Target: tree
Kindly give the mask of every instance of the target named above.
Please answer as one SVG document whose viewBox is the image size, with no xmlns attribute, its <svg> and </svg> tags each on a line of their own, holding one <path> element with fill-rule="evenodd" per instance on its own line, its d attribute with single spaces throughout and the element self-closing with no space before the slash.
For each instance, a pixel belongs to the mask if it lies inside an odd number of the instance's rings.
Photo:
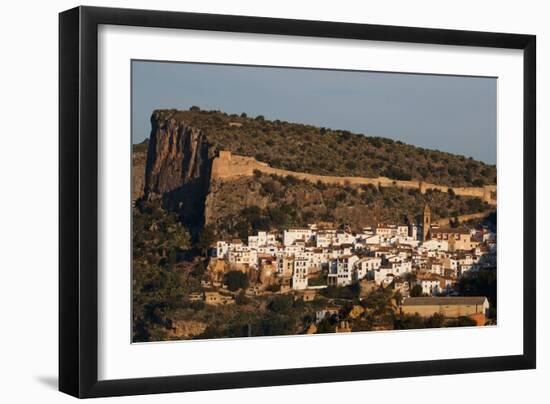
<svg viewBox="0 0 550 404">
<path fill-rule="evenodd" d="M 393 295 L 392 291 L 388 288 L 386 289 L 378 289 L 370 293 L 366 298 L 361 301 L 361 305 L 366 308 L 372 311 L 375 316 L 380 316 L 388 313 L 392 311 L 392 306 L 391 299 Z"/>
<path fill-rule="evenodd" d="M 293 303 L 293 296 L 278 295 L 273 297 L 268 304 L 268 308 L 273 312 L 283 314 L 288 313 L 292 309 Z"/>
<path fill-rule="evenodd" d="M 335 331 L 335 327 L 330 318 L 324 317 L 317 325 L 317 334 L 332 333 Z"/>
<path fill-rule="evenodd" d="M 191 238 L 189 232 L 184 228 L 180 224 L 175 230 L 172 234 L 172 244 L 173 248 L 178 248 L 184 250 L 188 250 L 191 246 Z"/>
<path fill-rule="evenodd" d="M 447 324 L 448 327 L 462 327 L 469 326 L 469 327 L 477 325 L 476 321 L 468 317 L 464 316 L 460 316 L 455 320 Z"/>
<path fill-rule="evenodd" d="M 403 299 L 402 293 L 398 290 L 397 290 L 394 295 L 395 300 L 398 306 L 401 306 Z"/>
<path fill-rule="evenodd" d="M 426 324 L 427 328 L 439 328 L 443 327 L 445 318 L 442 314 L 438 313 L 435 313 L 430 317 L 426 320 Z"/>
<path fill-rule="evenodd" d="M 423 291 L 421 285 L 417 284 L 415 285 L 414 285 L 410 292 L 410 296 L 413 297 L 419 297 L 423 295 Z"/>
<path fill-rule="evenodd" d="M 476 178 L 472 183 L 475 187 L 483 187 L 485 185 L 484 180 L 480 178 Z"/>
<path fill-rule="evenodd" d="M 420 329 L 426 327 L 424 320 L 418 313 L 413 314 L 415 315 L 405 314 L 400 316 L 395 319 L 394 324 L 394 329 Z"/>
<path fill-rule="evenodd" d="M 457 216 L 455 216 L 453 220 L 452 218 L 449 223 L 451 228 L 458 228 L 460 226 L 460 222 Z"/>
<path fill-rule="evenodd" d="M 215 240 L 215 233 L 213 227 L 208 225 L 203 228 L 200 234 L 198 239 L 197 246 L 203 255 L 207 255 L 209 249 Z"/>
<path fill-rule="evenodd" d="M 224 282 L 227 286 L 230 291 L 235 291 L 241 289 L 246 289 L 249 284 L 248 276 L 240 271 L 228 271 L 224 276 Z"/>
<path fill-rule="evenodd" d="M 488 299 L 492 307 L 497 307 L 497 288 L 496 271 L 492 269 L 487 269 L 483 268 L 476 272 L 469 272 L 460 278 L 458 285 L 458 288 L 461 295 L 470 296 L 486 296 Z"/>
<path fill-rule="evenodd" d="M 238 294 L 237 295 L 235 301 L 237 305 L 245 305 L 249 303 L 250 303 L 250 298 L 249 298 L 246 296 L 244 291 L 242 291 Z"/>
<path fill-rule="evenodd" d="M 416 282 L 417 278 L 416 274 L 413 272 L 408 272 L 404 274 L 404 280 L 408 282 L 411 284 L 415 282 Z"/>
</svg>

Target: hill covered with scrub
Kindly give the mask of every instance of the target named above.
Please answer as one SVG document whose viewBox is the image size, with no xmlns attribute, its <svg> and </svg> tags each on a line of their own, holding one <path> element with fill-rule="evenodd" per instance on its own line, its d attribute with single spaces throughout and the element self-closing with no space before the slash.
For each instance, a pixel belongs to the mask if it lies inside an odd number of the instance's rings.
<svg viewBox="0 0 550 404">
<path fill-rule="evenodd" d="M 276 120 L 270 121 L 260 116 L 251 119 L 246 114 L 232 115 L 217 111 L 202 111 L 195 106 L 189 111 L 167 110 L 156 111 L 156 120 L 172 119 L 200 129 L 207 134 L 209 146 L 214 150 L 226 150 L 238 155 L 253 157 L 276 168 L 322 175 L 372 177 L 382 176 L 398 180 L 417 180 L 449 186 L 482 186 L 496 183 L 496 167 L 465 157 L 435 150 L 429 150 L 386 138 L 368 136 L 343 130 L 338 130 Z"/>
<path fill-rule="evenodd" d="M 302 333 L 304 321 L 314 314 L 315 305 L 306 307 L 286 295 L 252 300 L 243 295 L 236 296 L 236 305 L 220 309 L 192 299 L 192 295 L 203 292 L 202 281 L 208 268 L 208 250 L 216 240 L 229 238 L 246 238 L 260 230 L 282 230 L 289 227 L 325 222 L 348 227 L 353 231 L 382 222 L 401 223 L 417 221 L 425 205 L 430 204 L 433 219 L 452 218 L 455 226 L 457 216 L 490 211 L 495 208 L 479 197 L 457 194 L 459 187 L 479 187 L 496 183 L 496 168 L 464 157 L 416 147 L 391 140 L 300 124 L 254 118 L 192 108 L 188 111 L 160 110 L 152 112 L 150 138 L 133 146 L 133 341 L 151 341 L 173 339 L 227 337 L 246 335 L 276 335 Z M 264 164 L 287 172 L 251 169 L 249 175 L 223 176 L 219 171 L 222 151 L 231 152 L 231 162 L 254 159 L 255 168 Z M 299 178 L 298 172 L 325 176 L 360 177 L 387 177 L 394 180 L 386 183 L 351 184 Z M 422 191 L 419 187 L 405 187 L 398 185 L 410 180 L 442 185 Z M 390 318 L 388 327 L 402 328 L 401 318 Z M 352 325 L 362 330 L 375 329 L 376 323 Z M 382 294 L 376 297 L 388 307 L 389 297 Z M 357 291 L 345 289 L 356 300 Z M 328 296 L 320 301 L 323 305 L 335 296 Z"/>
<path fill-rule="evenodd" d="M 431 207 L 433 220 L 448 218 L 453 220 L 462 215 L 489 211 L 492 207 L 477 197 L 462 197 L 453 193 L 430 190 L 423 195 L 418 189 L 369 185 L 353 186 L 329 185 L 319 182 L 314 183 L 290 176 L 286 177 L 263 173 L 256 171 L 253 177 L 245 177 L 230 181 L 216 181 L 211 183 L 211 192 L 206 200 L 205 223 L 213 228 L 219 238 L 239 238 L 246 242 L 248 236 L 262 230 L 283 230 L 290 227 L 301 227 L 311 223 L 329 222 L 347 226 L 353 231 L 359 231 L 366 226 L 375 226 L 379 223 L 413 223 L 421 221 L 419 216 L 427 203 Z"/>
<path fill-rule="evenodd" d="M 490 207 L 483 198 L 457 195 L 453 190 L 495 184 L 497 168 L 465 157 L 416 147 L 387 139 L 280 121 L 268 121 L 261 117 L 250 118 L 245 115 L 230 115 L 217 111 L 202 111 L 195 106 L 189 110 L 157 110 L 152 113 L 150 138 L 134 146 L 133 200 L 162 198 L 163 209 L 177 213 L 180 221 L 188 227 L 195 240 L 205 225 L 212 225 L 218 237 L 239 236 L 268 227 L 300 226 L 312 222 L 325 221 L 348 225 L 356 229 L 379 222 L 398 222 L 415 221 L 426 203 L 431 206 L 434 218 L 454 218 L 461 215 L 489 211 Z M 263 164 L 285 171 L 266 172 L 245 176 L 221 177 L 215 168 L 220 166 L 221 159 L 216 157 L 223 151 L 232 153 L 234 161 L 251 162 L 250 156 L 258 168 Z M 374 185 L 332 184 L 301 180 L 300 172 L 318 176 L 337 176 L 375 178 Z M 401 186 L 409 180 L 440 185 L 439 190 L 433 189 L 425 192 Z M 381 188 L 377 177 L 389 177 L 390 183 Z"/>
</svg>

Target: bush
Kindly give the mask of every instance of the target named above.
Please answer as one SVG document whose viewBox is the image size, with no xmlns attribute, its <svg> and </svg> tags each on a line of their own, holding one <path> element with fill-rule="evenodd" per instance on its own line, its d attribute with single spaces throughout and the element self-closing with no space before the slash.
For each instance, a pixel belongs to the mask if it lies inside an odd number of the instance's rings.
<svg viewBox="0 0 550 404">
<path fill-rule="evenodd" d="M 423 295 L 423 291 L 421 285 L 417 284 L 413 286 L 410 292 L 410 296 L 413 297 L 419 297 Z"/>
<path fill-rule="evenodd" d="M 272 292 L 275 293 L 280 291 L 281 287 L 279 284 L 271 284 L 266 287 L 266 291 Z"/>
<path fill-rule="evenodd" d="M 426 327 L 429 328 L 440 328 L 444 326 L 445 317 L 442 314 L 436 313 L 430 317 L 426 320 Z"/>
<path fill-rule="evenodd" d="M 237 305 L 245 305 L 249 303 L 250 303 L 251 300 L 245 295 L 244 291 L 242 291 L 236 296 L 235 300 Z"/>
<path fill-rule="evenodd" d="M 475 326 L 477 325 L 476 321 L 468 317 L 462 316 L 458 317 L 459 318 L 448 323 L 447 324 L 448 327 L 456 327 Z"/>
<path fill-rule="evenodd" d="M 230 271 L 224 275 L 224 282 L 227 286 L 230 291 L 235 291 L 241 289 L 246 289 L 249 284 L 248 276 L 242 272 L 238 271 Z"/>
<path fill-rule="evenodd" d="M 475 187 L 481 187 L 485 185 L 485 181 L 482 181 L 484 180 L 480 178 L 476 178 L 476 179 L 472 181 L 472 185 Z"/>
<path fill-rule="evenodd" d="M 291 310 L 294 302 L 292 296 L 285 296 L 281 295 L 279 296 L 275 296 L 271 298 L 268 304 L 268 308 L 273 312 L 282 314 L 287 313 Z"/>
</svg>

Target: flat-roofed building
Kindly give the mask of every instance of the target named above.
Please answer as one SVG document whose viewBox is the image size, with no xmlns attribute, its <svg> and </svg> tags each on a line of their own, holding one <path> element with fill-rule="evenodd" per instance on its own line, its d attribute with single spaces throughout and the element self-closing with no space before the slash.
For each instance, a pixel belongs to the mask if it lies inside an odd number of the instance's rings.
<svg viewBox="0 0 550 404">
<path fill-rule="evenodd" d="M 469 230 L 464 228 L 441 228 L 437 229 L 431 229 L 429 234 L 431 240 L 445 241 L 448 243 L 448 247 L 449 251 L 466 250 L 470 250 L 476 248 L 479 242 L 472 240 L 471 234 Z"/>
<path fill-rule="evenodd" d="M 413 314 L 417 313 L 421 316 L 425 317 L 429 317 L 435 314 L 440 314 L 448 318 L 454 318 L 462 316 L 469 316 L 479 314 L 486 315 L 489 308 L 489 303 L 486 297 L 482 296 L 459 296 L 455 297 L 411 297 L 404 300 L 402 307 L 403 314 Z"/>
</svg>

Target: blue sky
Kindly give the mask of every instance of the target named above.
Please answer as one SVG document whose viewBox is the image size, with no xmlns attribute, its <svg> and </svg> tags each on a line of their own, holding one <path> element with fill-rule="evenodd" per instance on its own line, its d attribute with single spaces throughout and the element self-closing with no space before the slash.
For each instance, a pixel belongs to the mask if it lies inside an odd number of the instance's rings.
<svg viewBox="0 0 550 404">
<path fill-rule="evenodd" d="M 268 119 L 276 119 L 346 130 L 371 136 L 383 136 L 418 146 L 463 155 L 492 164 L 496 164 L 496 102 L 497 78 L 346 71 L 164 62 L 132 61 L 132 112 L 133 142 L 137 143 L 149 136 L 151 111 L 158 108 L 187 109 L 195 104 L 202 109 L 221 110 L 228 113 L 246 112 L 249 116 L 263 115 Z"/>
</svg>

